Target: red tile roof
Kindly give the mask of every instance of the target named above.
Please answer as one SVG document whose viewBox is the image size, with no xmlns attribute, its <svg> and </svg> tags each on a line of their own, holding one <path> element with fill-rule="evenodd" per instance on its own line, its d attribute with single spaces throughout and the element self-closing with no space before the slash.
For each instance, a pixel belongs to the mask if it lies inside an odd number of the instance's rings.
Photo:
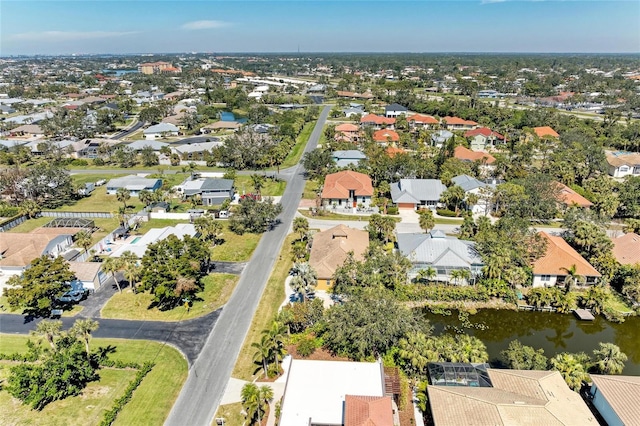
<svg viewBox="0 0 640 426">
<path fill-rule="evenodd" d="M 569 187 L 559 182 L 556 182 L 559 192 L 558 197 L 558 201 L 568 206 L 572 206 L 576 205 L 579 207 L 586 208 L 594 206 L 590 201 Z"/>
<path fill-rule="evenodd" d="M 498 139 L 504 140 L 504 136 L 486 127 L 482 127 L 480 128 L 479 128 L 467 131 L 464 135 L 464 137 L 471 138 L 469 137 L 474 137 L 478 135 L 482 135 L 488 138 L 492 136 Z"/>
<path fill-rule="evenodd" d="M 345 123 L 338 125 L 335 127 L 335 131 L 338 132 L 356 132 L 360 129 L 359 128 L 358 126 L 350 123 Z"/>
<path fill-rule="evenodd" d="M 544 126 L 542 127 L 536 127 L 533 129 L 536 135 L 540 138 L 547 136 L 558 138 L 559 134 L 549 126 Z"/>
<path fill-rule="evenodd" d="M 619 263 L 625 265 L 631 265 L 640 263 L 640 235 L 633 233 L 628 233 L 624 235 L 613 239 L 613 247 L 612 251 L 614 256 Z"/>
<path fill-rule="evenodd" d="M 368 114 L 364 116 L 363 116 L 360 121 L 362 123 L 373 123 L 377 125 L 391 125 L 395 123 L 397 119 L 393 118 L 388 118 L 380 116 L 373 114 Z"/>
<path fill-rule="evenodd" d="M 440 122 L 432 116 L 417 114 L 407 117 L 407 121 L 409 122 L 414 121 L 419 122 L 425 124 L 437 124 Z"/>
<path fill-rule="evenodd" d="M 584 276 L 594 276 L 598 277 L 602 275 L 591 265 L 561 237 L 557 236 L 552 236 L 544 232 L 540 232 L 540 235 L 546 239 L 547 243 L 546 251 L 544 255 L 533 263 L 533 273 L 536 275 L 553 275 L 566 276 L 567 272 L 562 268 L 570 268 L 575 264 L 577 274 Z"/>
<path fill-rule="evenodd" d="M 479 124 L 475 122 L 470 120 L 465 120 L 458 117 L 444 117 L 443 120 L 447 125 L 467 125 L 474 126 Z"/>
<path fill-rule="evenodd" d="M 386 152 L 389 157 L 392 158 L 396 156 L 394 155 L 405 153 L 406 151 L 400 148 L 390 146 L 386 148 Z"/>
<path fill-rule="evenodd" d="M 460 160 L 465 161 L 478 161 L 483 162 L 487 164 L 492 164 L 497 160 L 492 155 L 486 152 L 482 151 L 473 151 L 465 147 L 460 145 L 454 149 L 454 157 Z"/>
<path fill-rule="evenodd" d="M 390 141 L 395 142 L 399 141 L 399 137 L 398 133 L 393 130 L 387 129 L 382 129 L 373 133 L 373 140 L 377 142 L 386 142 Z"/>
<path fill-rule="evenodd" d="M 361 396 L 345 395 L 344 426 L 391 426 L 394 424 L 391 398 L 387 396 Z"/>
<path fill-rule="evenodd" d="M 349 190 L 355 190 L 355 196 L 373 196 L 373 188 L 371 178 L 365 174 L 352 171 L 341 171 L 341 172 L 330 174 L 326 176 L 322 194 L 322 199 L 349 199 Z"/>
</svg>

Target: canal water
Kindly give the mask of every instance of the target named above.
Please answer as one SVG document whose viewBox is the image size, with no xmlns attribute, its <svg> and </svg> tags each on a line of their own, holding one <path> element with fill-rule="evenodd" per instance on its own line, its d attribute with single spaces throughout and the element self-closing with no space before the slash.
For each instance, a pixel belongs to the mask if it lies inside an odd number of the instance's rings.
<svg viewBox="0 0 640 426">
<path fill-rule="evenodd" d="M 434 329 L 434 333 L 439 334 L 443 332 L 454 333 L 458 330 L 477 337 L 486 345 L 491 365 L 498 365 L 501 351 L 507 348 L 510 341 L 518 339 L 525 345 L 544 349 L 545 356 L 550 357 L 562 352 L 585 352 L 590 355 L 600 342 L 613 342 L 629 357 L 622 375 L 640 375 L 640 316 L 630 317 L 622 324 L 612 323 L 599 316 L 593 321 L 579 321 L 571 314 L 566 314 L 486 309 L 479 310 L 477 314 L 468 316 L 468 321 L 461 320 L 457 311 L 452 310 L 450 315 L 442 315 L 424 312 Z"/>
</svg>

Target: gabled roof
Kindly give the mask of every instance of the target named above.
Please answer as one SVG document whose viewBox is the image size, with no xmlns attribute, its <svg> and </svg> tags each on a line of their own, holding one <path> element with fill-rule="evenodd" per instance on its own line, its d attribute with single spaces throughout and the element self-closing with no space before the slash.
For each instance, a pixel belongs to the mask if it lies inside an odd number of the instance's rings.
<svg viewBox="0 0 640 426">
<path fill-rule="evenodd" d="M 404 112 L 408 111 L 408 108 L 397 103 L 395 103 L 385 106 L 385 112 L 396 112 L 394 111 Z"/>
<path fill-rule="evenodd" d="M 624 166 L 625 165 L 631 167 L 640 166 L 640 153 L 635 153 L 620 151 L 605 151 L 606 158 L 609 165 L 616 167 Z"/>
<path fill-rule="evenodd" d="M 458 117 L 451 117 L 447 116 L 442 119 L 447 125 L 462 125 L 475 126 L 479 123 L 469 120 L 465 120 Z"/>
<path fill-rule="evenodd" d="M 483 162 L 487 164 L 491 164 L 496 161 L 495 157 L 488 153 L 483 151 L 473 151 L 463 146 L 460 145 L 455 147 L 454 152 L 454 157 L 460 160 L 465 161 L 478 161 Z"/>
<path fill-rule="evenodd" d="M 371 178 L 365 174 L 352 171 L 341 171 L 341 172 L 330 174 L 325 177 L 325 181 L 322 193 L 322 198 L 327 199 L 349 199 L 349 190 L 355 190 L 355 196 L 373 196 L 373 188 Z"/>
<path fill-rule="evenodd" d="M 234 181 L 231 179 L 207 178 L 193 180 L 189 179 L 185 181 L 180 185 L 184 191 L 184 195 L 189 196 L 200 194 L 203 192 L 216 190 L 217 191 L 230 191 L 233 187 Z"/>
<path fill-rule="evenodd" d="M 178 132 L 179 130 L 180 129 L 176 126 L 170 123 L 161 123 L 151 126 L 143 131 L 143 134 L 149 134 L 169 132 Z"/>
<path fill-rule="evenodd" d="M 477 179 L 467 175 L 460 175 L 451 179 L 452 183 L 462 188 L 465 192 L 473 190 L 479 188 L 485 187 L 488 185 L 486 183 L 482 182 Z"/>
<path fill-rule="evenodd" d="M 334 151 L 332 155 L 333 159 L 336 160 L 352 159 L 359 160 L 366 159 L 366 155 L 362 152 L 358 150 L 340 150 L 338 151 Z"/>
<path fill-rule="evenodd" d="M 338 132 L 356 132 L 360 129 L 357 125 L 350 123 L 343 123 L 335 127 L 335 131 Z"/>
<path fill-rule="evenodd" d="M 533 130 L 536 135 L 540 138 L 547 136 L 555 138 L 559 138 L 559 134 L 549 126 L 544 126 L 540 127 L 534 127 Z"/>
<path fill-rule="evenodd" d="M 432 116 L 419 114 L 415 114 L 408 117 L 407 116 L 407 121 L 409 122 L 413 121 L 418 122 L 425 124 L 437 124 L 440 122 Z"/>
<path fill-rule="evenodd" d="M 208 151 L 223 144 L 218 138 L 212 137 L 214 138 L 207 138 L 212 141 L 208 142 L 195 143 L 178 145 L 172 145 L 171 148 L 177 152 L 182 153 L 194 153 Z"/>
<path fill-rule="evenodd" d="M 439 200 L 442 193 L 446 190 L 446 186 L 438 179 L 402 179 L 399 181 L 391 184 L 391 195 L 394 203 L 417 203 L 428 200 L 435 201 Z"/>
<path fill-rule="evenodd" d="M 317 273 L 319 279 L 330 279 L 338 267 L 342 266 L 347 257 L 349 252 L 353 252 L 356 260 L 362 260 L 365 253 L 369 245 L 369 236 L 368 232 L 347 227 L 346 225 L 339 225 L 327 230 L 314 234 L 313 241 L 310 253 L 309 264 Z"/>
<path fill-rule="evenodd" d="M 483 127 L 471 130 L 470 130 L 464 133 L 464 137 L 468 138 L 478 136 L 476 135 L 481 135 L 487 138 L 491 137 L 495 137 L 495 138 L 500 140 L 504 140 L 504 136 L 486 127 Z"/>
<path fill-rule="evenodd" d="M 102 264 L 98 262 L 82 262 L 72 261 L 68 262 L 70 269 L 74 274 L 77 279 L 81 281 L 93 281 L 98 274 L 101 268 Z"/>
<path fill-rule="evenodd" d="M 170 145 L 164 142 L 153 140 L 138 140 L 128 144 L 128 147 L 135 151 L 139 151 L 147 147 L 151 147 L 154 151 L 158 151 L 164 147 Z"/>
<path fill-rule="evenodd" d="M 393 411 L 391 398 L 387 396 L 363 396 L 345 395 L 344 426 L 389 426 L 393 425 Z"/>
<path fill-rule="evenodd" d="M 569 274 L 563 268 L 568 269 L 575 265 L 577 274 L 586 277 L 599 277 L 602 275 L 591 265 L 561 237 L 550 235 L 544 232 L 540 232 L 540 235 L 545 238 L 547 245 L 545 254 L 533 263 L 533 275 L 548 275 L 565 276 Z"/>
<path fill-rule="evenodd" d="M 134 175 L 129 175 L 124 177 L 112 179 L 107 182 L 107 188 L 125 188 L 131 190 L 137 190 L 150 189 L 155 187 L 158 181 L 162 182 L 160 179 L 146 178 Z"/>
<path fill-rule="evenodd" d="M 377 125 L 383 125 L 381 124 L 389 125 L 393 124 L 397 121 L 396 120 L 395 118 L 388 118 L 380 116 L 373 114 L 368 114 L 361 117 L 360 122 L 363 123 L 373 123 Z"/>
<path fill-rule="evenodd" d="M 633 233 L 628 233 L 617 238 L 612 239 L 613 243 L 613 247 L 612 251 L 614 256 L 619 263 L 625 265 L 631 265 L 640 263 L 640 235 Z"/>
<path fill-rule="evenodd" d="M 393 130 L 387 129 L 380 129 L 382 130 L 378 130 L 373 133 L 373 140 L 377 142 L 386 142 L 390 140 L 391 141 L 395 142 L 399 141 L 399 134 Z"/>
<path fill-rule="evenodd" d="M 62 242 L 72 235 L 67 233 L 64 234 L 56 233 L 54 229 L 51 233 L 0 233 L 0 266 L 17 267 L 24 267 L 28 265 L 35 259 L 41 256 L 48 249 L 54 245 Z"/>
<path fill-rule="evenodd" d="M 628 425 L 640 425 L 640 410 L 637 409 L 640 407 L 640 376 L 623 376 L 601 375 L 590 375 L 592 382 L 608 403 L 623 424 Z"/>
<path fill-rule="evenodd" d="M 438 231 L 433 231 L 428 234 L 421 234 L 401 233 L 397 234 L 397 238 L 398 248 L 402 254 L 413 262 L 421 263 L 425 263 L 437 266 L 446 266 L 453 267 L 468 268 L 472 265 L 483 265 L 481 257 L 475 248 L 475 243 L 447 236 Z"/>
<path fill-rule="evenodd" d="M 569 187 L 559 182 L 555 182 L 558 188 L 558 201 L 568 206 L 572 206 L 576 205 L 585 208 L 592 207 L 593 203 Z"/>
<path fill-rule="evenodd" d="M 571 391 L 558 371 L 500 370 L 490 368 L 486 370 L 494 387 L 434 386 L 428 386 L 429 401 L 434 421 L 437 426 L 480 425 L 545 425 L 549 426 L 598 425 L 598 423 L 578 393 Z"/>
</svg>

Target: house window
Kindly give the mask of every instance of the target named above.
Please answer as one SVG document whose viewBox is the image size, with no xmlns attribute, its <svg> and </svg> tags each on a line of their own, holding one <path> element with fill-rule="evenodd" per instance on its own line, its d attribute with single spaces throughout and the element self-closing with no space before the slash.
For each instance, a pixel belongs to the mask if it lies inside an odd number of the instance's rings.
<svg viewBox="0 0 640 426">
<path fill-rule="evenodd" d="M 447 274 L 446 269 L 442 269 L 438 268 L 437 270 L 437 274 L 440 275 L 445 275 Z"/>
<path fill-rule="evenodd" d="M 640 174 L 640 166 L 636 166 L 638 167 L 634 167 L 633 170 L 633 174 Z"/>
<path fill-rule="evenodd" d="M 620 166 L 619 171 L 622 172 L 628 172 L 629 169 L 628 166 Z"/>
<path fill-rule="evenodd" d="M 549 275 L 541 275 L 541 281 L 545 282 L 549 282 L 551 278 L 551 276 Z"/>
</svg>

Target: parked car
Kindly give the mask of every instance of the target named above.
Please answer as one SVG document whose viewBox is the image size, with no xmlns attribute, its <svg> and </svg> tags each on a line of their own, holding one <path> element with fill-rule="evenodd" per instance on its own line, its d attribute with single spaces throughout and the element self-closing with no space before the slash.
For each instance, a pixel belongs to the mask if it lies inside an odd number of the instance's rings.
<svg viewBox="0 0 640 426">
<path fill-rule="evenodd" d="M 82 300 L 88 296 L 89 290 L 83 287 L 82 282 L 78 280 L 75 280 L 70 282 L 71 289 L 56 299 L 60 302 L 67 303 L 78 302 Z"/>
</svg>

